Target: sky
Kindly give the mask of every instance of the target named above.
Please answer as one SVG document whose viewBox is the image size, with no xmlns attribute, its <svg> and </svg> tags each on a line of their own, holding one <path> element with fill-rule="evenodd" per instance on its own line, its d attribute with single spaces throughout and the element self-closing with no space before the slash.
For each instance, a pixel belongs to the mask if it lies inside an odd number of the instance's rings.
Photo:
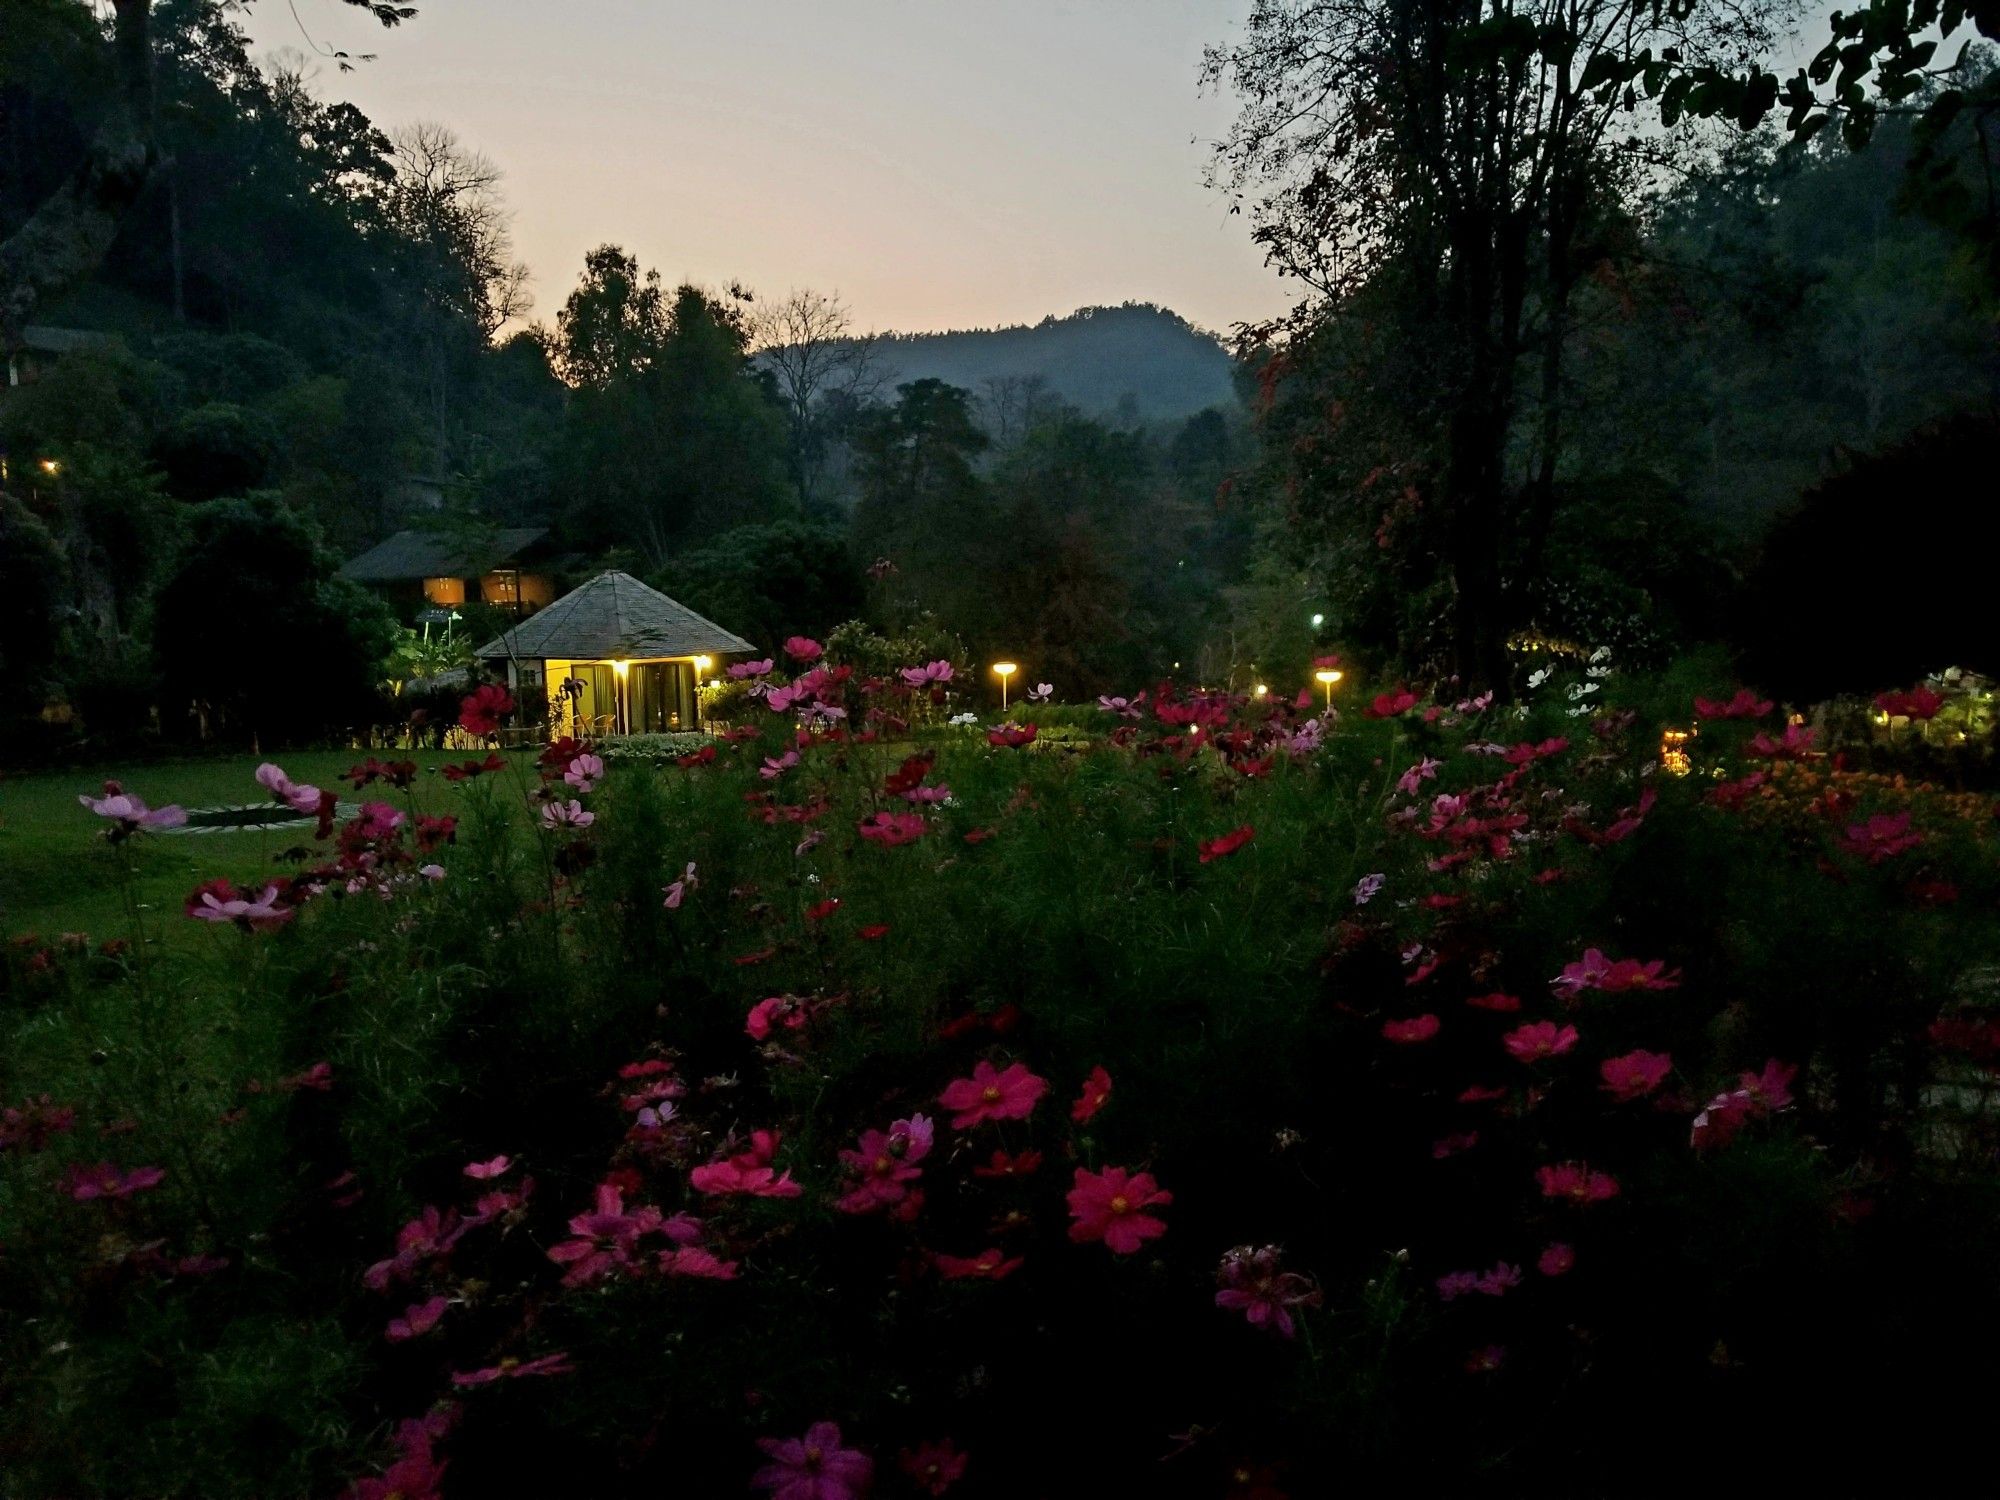
<svg viewBox="0 0 2000 1500">
<path fill-rule="evenodd" d="M 341 0 L 262 0 L 249 19 L 257 55 L 333 47 L 377 56 L 346 74 L 318 63 L 320 93 L 354 101 L 380 126 L 439 120 L 504 168 L 518 252 L 534 272 L 535 317 L 552 318 L 593 246 L 617 242 L 667 278 L 776 294 L 802 286 L 841 294 L 860 329 L 918 331 L 1024 323 L 1094 304 L 1152 300 L 1217 331 L 1284 311 L 1291 295 L 1250 242 L 1248 228 L 1202 180 L 1207 143 L 1226 131 L 1233 105 L 1197 86 L 1202 46 L 1234 36 L 1251 0 L 418 0 L 418 18 L 387 32 Z"/>
</svg>

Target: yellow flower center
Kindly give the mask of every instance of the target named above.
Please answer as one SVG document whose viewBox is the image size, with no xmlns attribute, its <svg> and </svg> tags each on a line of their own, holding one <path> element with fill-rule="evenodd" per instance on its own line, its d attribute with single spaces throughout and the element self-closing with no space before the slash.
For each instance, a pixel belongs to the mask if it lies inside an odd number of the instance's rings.
<svg viewBox="0 0 2000 1500">
<path fill-rule="evenodd" d="M 997 1086 L 989 1085 L 982 1092 L 982 1100 L 988 1104 L 1000 1101 L 1003 1097 L 1002 1092 Z"/>
<path fill-rule="evenodd" d="M 1127 1196 L 1120 1194 L 1114 1196 L 1110 1201 L 1110 1210 L 1116 1214 L 1123 1214 L 1128 1212 L 1131 1206 Z"/>
</svg>

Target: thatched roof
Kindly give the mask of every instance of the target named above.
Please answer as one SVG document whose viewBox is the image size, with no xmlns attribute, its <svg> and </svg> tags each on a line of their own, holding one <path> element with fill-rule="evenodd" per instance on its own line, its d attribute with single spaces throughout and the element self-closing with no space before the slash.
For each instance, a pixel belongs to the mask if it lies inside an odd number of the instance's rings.
<svg viewBox="0 0 2000 1500">
<path fill-rule="evenodd" d="M 473 578 L 512 562 L 547 535 L 546 528 L 514 528 L 495 531 L 487 540 L 468 547 L 464 539 L 433 532 L 410 530 L 400 531 L 341 567 L 340 576 L 356 581 L 372 583 L 402 582 L 438 577 Z"/>
<path fill-rule="evenodd" d="M 559 599 L 476 652 L 480 658 L 606 660 L 754 653 L 752 645 L 626 573 L 610 570 Z"/>
</svg>

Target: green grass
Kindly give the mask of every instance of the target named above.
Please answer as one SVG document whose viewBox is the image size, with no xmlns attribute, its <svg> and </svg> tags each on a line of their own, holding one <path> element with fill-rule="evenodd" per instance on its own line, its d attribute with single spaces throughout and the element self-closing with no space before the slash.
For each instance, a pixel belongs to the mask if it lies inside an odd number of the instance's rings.
<svg viewBox="0 0 2000 1500">
<path fill-rule="evenodd" d="M 186 894 L 203 881 L 222 875 L 243 884 L 284 871 L 277 857 L 294 846 L 313 843 L 296 830 L 248 830 L 195 834 L 146 834 L 115 850 L 102 837 L 104 824 L 76 801 L 80 793 L 96 794 L 106 777 L 114 777 L 154 807 L 175 803 L 189 809 L 266 801 L 253 773 L 265 757 L 243 755 L 152 764 L 133 771 L 111 766 L 0 777 L 0 936 L 83 932 L 99 939 L 129 935 L 130 920 L 118 879 L 120 858 L 132 860 L 135 892 L 148 932 L 173 946 L 196 940 L 200 924 L 154 919 L 177 916 Z M 350 792 L 338 776 L 366 753 L 340 749 L 288 753 L 278 759 L 294 780 Z M 429 752 L 412 756 L 426 772 L 460 756 Z M 419 780 L 419 796 L 426 803 L 441 802 L 428 775 Z"/>
</svg>

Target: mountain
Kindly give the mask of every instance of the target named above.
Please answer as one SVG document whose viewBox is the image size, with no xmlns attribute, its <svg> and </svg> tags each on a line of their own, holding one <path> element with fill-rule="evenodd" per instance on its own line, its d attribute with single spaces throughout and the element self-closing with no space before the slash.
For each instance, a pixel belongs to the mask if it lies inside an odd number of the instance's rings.
<svg viewBox="0 0 2000 1500">
<path fill-rule="evenodd" d="M 885 334 L 878 343 L 886 395 L 900 384 L 931 377 L 988 396 L 988 381 L 1042 380 L 1049 391 L 1091 415 L 1130 414 L 1149 421 L 1182 418 L 1210 407 L 1235 403 L 1231 359 L 1219 340 L 1167 309 L 1136 301 L 1115 307 L 1088 307 L 1032 325 L 919 334 Z"/>
</svg>

